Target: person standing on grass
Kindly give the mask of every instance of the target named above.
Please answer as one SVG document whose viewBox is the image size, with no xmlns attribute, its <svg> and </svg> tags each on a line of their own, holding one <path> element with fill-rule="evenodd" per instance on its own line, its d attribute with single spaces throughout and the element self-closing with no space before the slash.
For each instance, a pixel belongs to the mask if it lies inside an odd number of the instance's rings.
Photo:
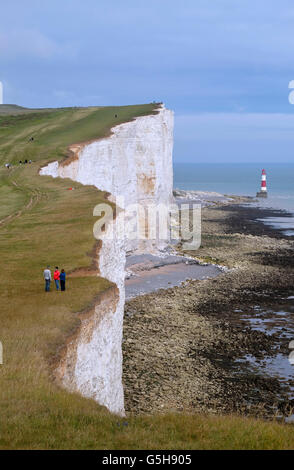
<svg viewBox="0 0 294 470">
<path fill-rule="evenodd" d="M 45 291 L 48 292 L 50 291 L 51 276 L 51 272 L 49 268 L 51 267 L 47 266 L 48 267 L 44 270 L 43 275 L 45 282 Z"/>
<path fill-rule="evenodd" d="M 61 269 L 60 278 L 61 291 L 65 291 L 65 284 L 66 278 L 66 274 L 64 270 L 65 269 Z"/>
<path fill-rule="evenodd" d="M 56 267 L 54 273 L 54 279 L 56 287 L 57 292 L 59 289 L 60 271 L 59 273 L 58 267 Z"/>
</svg>

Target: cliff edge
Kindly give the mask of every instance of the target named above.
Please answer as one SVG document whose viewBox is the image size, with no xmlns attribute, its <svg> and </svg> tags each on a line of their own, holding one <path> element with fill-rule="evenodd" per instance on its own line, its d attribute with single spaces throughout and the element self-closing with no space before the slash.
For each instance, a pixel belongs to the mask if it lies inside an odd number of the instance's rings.
<svg viewBox="0 0 294 470">
<path fill-rule="evenodd" d="M 173 177 L 172 162 L 173 138 L 173 112 L 161 106 L 157 114 L 139 117 L 131 121 L 113 127 L 110 136 L 89 143 L 72 145 L 70 158 L 62 162 L 52 162 L 40 170 L 40 174 L 71 179 L 85 185 L 92 185 L 111 194 L 110 199 L 115 202 L 118 197 L 122 208 L 132 204 L 167 204 L 172 202 Z M 68 342 L 66 350 L 56 371 L 57 380 L 69 390 L 79 392 L 84 396 L 95 399 L 98 403 L 104 405 L 112 412 L 124 415 L 124 402 L 122 382 L 122 346 L 123 319 L 125 296 L 124 284 L 125 276 L 125 258 L 127 252 L 148 252 L 164 248 L 164 242 L 144 240 L 132 240 L 115 238 L 110 240 L 105 232 L 99 252 L 97 263 L 101 275 L 117 286 L 99 301 L 90 315 L 81 318 L 81 326 L 77 335 Z M 122 211 L 117 217 L 123 217 Z"/>
</svg>

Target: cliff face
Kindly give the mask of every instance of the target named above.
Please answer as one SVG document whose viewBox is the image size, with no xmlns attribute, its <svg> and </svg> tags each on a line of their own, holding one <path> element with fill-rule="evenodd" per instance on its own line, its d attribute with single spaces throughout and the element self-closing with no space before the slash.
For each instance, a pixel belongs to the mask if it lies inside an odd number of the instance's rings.
<svg viewBox="0 0 294 470">
<path fill-rule="evenodd" d="M 119 201 L 119 205 L 127 206 L 138 203 L 144 206 L 151 203 L 158 204 L 169 204 L 172 199 L 173 174 L 172 165 L 173 133 L 173 112 L 162 107 L 158 114 L 138 118 L 133 121 L 119 125 L 113 128 L 111 137 L 95 141 L 87 145 L 73 145 L 70 149 L 73 157 L 62 163 L 54 162 L 41 170 L 41 174 L 56 177 L 68 178 L 86 185 L 93 185 L 102 190 L 108 191 L 112 196 L 113 201 L 119 196 L 123 198 L 124 202 Z M 126 246 L 127 251 L 151 249 L 152 243 L 129 241 Z M 154 244 L 158 247 L 158 243 Z"/>
<path fill-rule="evenodd" d="M 101 276 L 115 283 L 115 287 L 110 288 L 100 297 L 92 311 L 86 314 L 80 314 L 80 327 L 77 333 L 68 342 L 59 364 L 55 372 L 55 377 L 59 383 L 71 391 L 80 392 L 84 397 L 92 398 L 100 404 L 106 406 L 110 411 L 119 415 L 124 415 L 124 399 L 122 381 L 122 342 L 125 295 L 124 283 L 125 271 L 125 261 L 126 255 L 125 251 L 124 240 L 116 239 L 108 239 L 106 231 L 98 255 L 98 268 Z M 110 224 L 107 230 L 111 230 Z"/>
<path fill-rule="evenodd" d="M 145 206 L 149 204 L 169 204 L 172 200 L 173 173 L 172 168 L 173 126 L 173 113 L 162 107 L 156 115 L 140 117 L 130 122 L 113 127 L 111 136 L 86 144 L 71 146 L 72 157 L 63 163 L 53 162 L 40 170 L 40 174 L 72 179 L 86 185 L 94 185 L 101 190 L 105 190 L 111 193 L 110 199 L 115 200 L 119 195 L 124 206 L 139 203 Z M 99 403 L 107 406 L 109 410 L 118 414 L 124 414 L 124 406 L 122 382 L 122 336 L 124 301 L 125 257 L 127 251 L 149 251 L 160 246 L 156 242 L 114 239 L 109 241 L 106 233 L 103 238 L 98 261 L 100 275 L 115 283 L 117 287 L 109 293 L 98 303 L 91 315 L 81 319 L 81 327 L 77 335 L 68 343 L 66 351 L 56 372 L 59 381 L 68 389 L 78 391 L 85 396 L 94 398 Z M 124 217 L 122 212 L 117 217 Z"/>
</svg>

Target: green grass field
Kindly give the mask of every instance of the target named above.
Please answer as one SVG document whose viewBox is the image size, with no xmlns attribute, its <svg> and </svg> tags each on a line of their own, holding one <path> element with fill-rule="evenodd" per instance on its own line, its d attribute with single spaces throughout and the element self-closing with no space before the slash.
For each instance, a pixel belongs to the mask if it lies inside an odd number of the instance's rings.
<svg viewBox="0 0 294 470">
<path fill-rule="evenodd" d="M 118 426 L 121 420 L 93 401 L 59 388 L 53 383 L 50 372 L 50 364 L 59 348 L 78 323 L 77 314 L 88 306 L 99 293 L 111 286 L 108 281 L 95 277 L 75 277 L 68 280 L 68 290 L 64 293 L 52 291 L 49 295 L 44 292 L 42 272 L 46 265 L 64 267 L 67 272 L 77 268 L 90 266 L 94 239 L 92 233 L 93 221 L 92 208 L 104 198 L 104 194 L 93 187 L 84 186 L 66 180 L 38 176 L 40 166 L 54 159 L 63 159 L 67 154 L 67 145 L 108 135 L 112 126 L 139 116 L 154 113 L 155 104 L 125 107 L 75 108 L 51 110 L 21 110 L 11 107 L 0 108 L 0 241 L 1 268 L 0 273 L 0 303 L 1 307 L 0 340 L 3 344 L 4 362 L 0 367 L 0 405 L 1 409 L 0 448 L 5 449 L 241 449 L 289 449 L 294 447 L 293 427 L 279 424 L 229 416 L 225 417 L 182 415 L 127 417 L 128 426 Z M 18 165 L 18 160 L 33 159 L 32 165 Z M 3 165 L 9 162 L 15 166 L 8 171 Z M 68 186 L 73 186 L 76 190 L 68 191 Z"/>
</svg>

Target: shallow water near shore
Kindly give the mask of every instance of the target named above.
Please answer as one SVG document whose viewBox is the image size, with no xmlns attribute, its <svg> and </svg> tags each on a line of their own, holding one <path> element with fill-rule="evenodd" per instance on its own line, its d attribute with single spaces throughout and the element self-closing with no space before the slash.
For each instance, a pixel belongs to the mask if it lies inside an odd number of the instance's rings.
<svg viewBox="0 0 294 470">
<path fill-rule="evenodd" d="M 283 304 L 275 309 L 268 308 L 266 309 L 258 305 L 254 306 L 251 310 L 255 313 L 237 311 L 241 313 L 241 321 L 252 329 L 277 338 L 277 344 L 276 353 L 272 356 L 259 357 L 252 355 L 246 355 L 242 358 L 236 361 L 237 364 L 246 364 L 253 372 L 263 376 L 267 376 L 277 378 L 283 389 L 285 389 L 289 400 L 294 400 L 294 364 L 291 363 L 289 357 L 291 350 L 289 347 L 290 343 L 294 338 L 294 300 L 289 297 L 286 304 Z M 294 422 L 294 414 L 284 419 L 288 422 Z"/>
<path fill-rule="evenodd" d="M 186 257 L 171 255 L 165 257 L 161 257 L 150 255 L 138 255 L 127 258 L 127 268 L 129 273 L 129 277 L 125 282 L 126 299 L 128 300 L 137 296 L 155 292 L 160 289 L 167 289 L 172 287 L 179 286 L 186 281 L 190 279 L 201 280 L 217 276 L 222 272 L 220 268 L 214 265 L 201 265 L 196 261 Z"/>
<path fill-rule="evenodd" d="M 294 234 L 294 217 L 288 216 L 290 217 L 284 217 L 282 213 L 280 217 L 271 217 L 260 219 L 258 219 L 259 221 L 276 229 L 281 229 L 284 235 L 289 236 L 293 236 Z"/>
</svg>

